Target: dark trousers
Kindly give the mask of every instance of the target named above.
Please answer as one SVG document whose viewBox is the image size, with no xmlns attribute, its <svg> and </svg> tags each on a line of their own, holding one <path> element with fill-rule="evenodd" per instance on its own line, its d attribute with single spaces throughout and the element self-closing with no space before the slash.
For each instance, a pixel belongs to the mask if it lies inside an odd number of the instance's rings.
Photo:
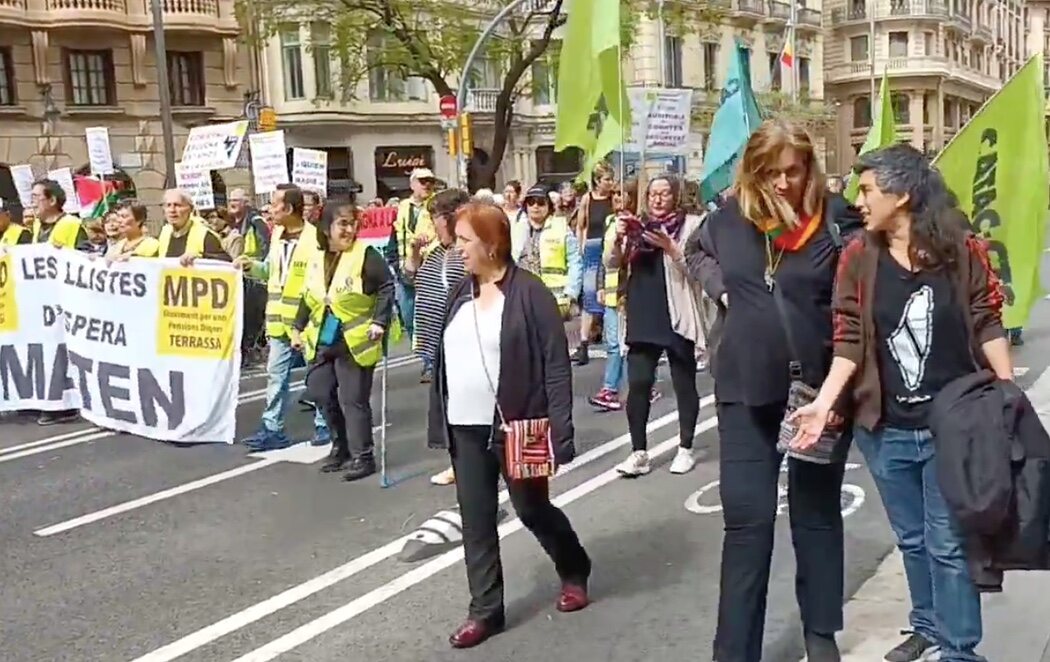
<svg viewBox="0 0 1050 662">
<path fill-rule="evenodd" d="M 720 403 L 717 408 L 720 440 L 720 490 L 725 530 L 722 554 L 718 622 L 714 646 L 716 662 L 760 662 L 778 497 L 778 480 L 783 457 L 775 448 L 784 404 L 758 407 Z M 843 627 L 844 543 L 840 496 L 845 467 L 843 462 L 821 465 L 788 459 L 788 504 L 793 544 L 797 561 L 796 594 L 805 630 L 832 635 Z"/>
<path fill-rule="evenodd" d="M 374 372 L 374 367 L 362 368 L 347 352 L 334 355 L 321 356 L 310 366 L 306 378 L 306 394 L 321 411 L 332 434 L 335 453 L 346 457 L 372 457 L 374 448 L 372 411 L 370 401 Z"/>
<path fill-rule="evenodd" d="M 633 451 L 643 451 L 647 449 L 647 433 L 651 404 L 651 391 L 655 383 L 659 360 L 663 352 L 667 352 L 673 388 L 679 412 L 680 447 L 692 449 L 699 409 L 699 398 L 696 385 L 696 360 L 692 343 L 684 341 L 667 348 L 652 344 L 634 343 L 629 346 L 626 359 L 627 365 L 628 395 L 626 405 L 626 410 Z"/>
<path fill-rule="evenodd" d="M 498 446 L 489 447 L 490 426 L 452 426 L 452 462 L 456 477 L 457 498 L 462 518 L 464 551 L 470 597 L 469 618 L 502 625 L 504 617 L 504 586 L 498 534 L 498 480 L 501 473 L 507 476 L 502 449 Z M 590 572 L 590 560 L 565 514 L 550 502 L 548 479 L 507 480 L 510 499 L 523 525 L 530 530 L 553 561 L 557 572 L 562 581 L 585 584 Z"/>
</svg>

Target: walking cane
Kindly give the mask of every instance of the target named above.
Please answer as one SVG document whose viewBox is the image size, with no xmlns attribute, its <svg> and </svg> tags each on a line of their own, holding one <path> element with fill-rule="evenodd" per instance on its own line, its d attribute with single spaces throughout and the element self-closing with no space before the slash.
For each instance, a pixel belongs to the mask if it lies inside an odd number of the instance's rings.
<svg viewBox="0 0 1050 662">
<path fill-rule="evenodd" d="M 381 479 L 380 484 L 382 488 L 387 488 L 393 485 L 388 479 L 387 474 L 387 404 L 388 382 L 388 344 L 384 335 L 382 363 L 381 370 L 381 401 L 380 406 L 381 410 L 380 417 L 381 426 L 380 437 L 380 461 Z"/>
</svg>

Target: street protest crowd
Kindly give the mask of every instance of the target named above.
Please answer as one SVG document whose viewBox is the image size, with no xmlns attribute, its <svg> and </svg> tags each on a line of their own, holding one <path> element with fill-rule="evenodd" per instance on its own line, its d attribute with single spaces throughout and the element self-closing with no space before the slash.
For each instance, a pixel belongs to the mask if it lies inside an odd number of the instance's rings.
<svg viewBox="0 0 1050 662">
<path fill-rule="evenodd" d="M 450 467 L 430 479 L 457 491 L 470 602 L 466 619 L 448 638 L 453 648 L 475 647 L 507 627 L 497 514 L 501 479 L 518 516 L 551 558 L 561 583 L 555 606 L 565 614 L 588 608 L 591 559 L 567 515 L 551 501 L 548 480 L 576 458 L 572 369 L 604 354 L 603 385 L 586 399 L 598 412 L 624 412 L 632 449 L 615 468 L 626 479 L 652 473 L 647 428 L 659 369 L 665 363 L 677 407 L 678 447 L 668 473 L 687 476 L 697 463 L 693 448 L 699 410 L 697 372 L 709 371 L 716 387 L 720 492 L 725 527 L 714 651 L 717 662 L 761 662 L 781 465 L 787 464 L 797 598 L 809 661 L 837 662 L 844 621 L 845 547 L 840 499 L 847 456 L 855 446 L 872 473 L 904 561 L 912 606 L 909 627 L 886 661 L 978 662 L 982 634 L 981 593 L 1001 590 L 1004 570 L 1050 570 L 1050 438 L 1014 377 L 1004 310 L 1022 324 L 1033 297 L 1020 289 L 1033 265 L 1015 262 L 1008 278 L 995 242 L 963 205 L 963 193 L 917 148 L 893 141 L 861 154 L 848 183 L 827 177 L 805 127 L 770 117 L 744 136 L 727 184 L 712 196 L 674 174 L 641 172 L 635 179 L 599 160 L 584 172 L 584 187 L 507 182 L 501 193 L 444 188 L 428 168 L 411 170 L 409 196 L 365 205 L 290 183 L 275 184 L 265 208 L 254 209 L 244 191 L 232 191 L 225 208 L 199 209 L 190 193 L 177 187 L 164 192 L 162 229 L 151 237 L 147 209 L 131 199 L 83 219 L 64 211 L 68 190 L 52 178 L 33 182 L 28 209 L 7 199 L 0 210 L 0 375 L 3 410 L 38 410 L 41 426 L 84 417 L 95 424 L 169 442 L 233 441 L 238 371 L 266 349 L 265 407 L 256 432 L 239 441 L 251 452 L 280 450 L 297 443 L 286 433 L 293 369 L 306 367 L 304 402 L 314 411 L 310 444 L 332 448 L 319 469 L 356 483 L 378 472 L 372 392 L 391 346 L 407 336 L 428 388 L 426 442 L 447 453 Z M 1021 223 L 997 207 L 1001 223 Z M 1046 190 L 1034 209 L 1045 218 Z"/>
</svg>

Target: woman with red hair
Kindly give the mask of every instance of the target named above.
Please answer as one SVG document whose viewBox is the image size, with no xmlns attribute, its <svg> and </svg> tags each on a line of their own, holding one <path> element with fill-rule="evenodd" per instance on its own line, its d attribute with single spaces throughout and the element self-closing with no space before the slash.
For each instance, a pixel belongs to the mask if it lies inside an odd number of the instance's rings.
<svg viewBox="0 0 1050 662">
<path fill-rule="evenodd" d="M 457 498 L 463 521 L 464 553 L 471 599 L 468 618 L 450 637 L 451 646 L 465 649 L 479 644 L 505 627 L 504 598 L 497 523 L 499 478 L 503 474 L 516 513 L 552 559 L 563 586 L 555 607 L 562 612 L 578 611 L 588 605 L 587 583 L 592 563 L 565 514 L 550 502 L 548 481 L 558 465 L 570 462 L 575 456 L 570 362 L 561 314 L 553 295 L 537 276 L 515 266 L 511 257 L 510 223 L 501 208 L 487 203 L 470 203 L 456 212 L 455 236 L 468 275 L 451 291 L 440 343 L 435 357 L 428 425 L 429 445 L 449 448 L 456 479 Z"/>
</svg>

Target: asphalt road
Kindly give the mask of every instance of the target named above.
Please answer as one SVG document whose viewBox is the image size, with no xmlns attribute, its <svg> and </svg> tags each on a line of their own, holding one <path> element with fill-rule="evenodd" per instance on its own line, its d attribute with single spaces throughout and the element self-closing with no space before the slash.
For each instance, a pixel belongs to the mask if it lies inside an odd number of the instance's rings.
<svg viewBox="0 0 1050 662">
<path fill-rule="evenodd" d="M 179 447 L 128 436 L 93 432 L 84 424 L 40 429 L 28 421 L 0 423 L 0 481 L 4 514 L 0 519 L 0 656 L 5 662 L 90 661 L 159 662 L 163 660 L 236 661 L 261 660 L 435 662 L 446 660 L 623 662 L 709 660 L 715 617 L 722 526 L 716 499 L 717 456 L 710 380 L 698 375 L 703 402 L 697 446 L 707 451 L 693 473 L 675 477 L 666 472 L 677 431 L 670 387 L 654 407 L 650 449 L 665 452 L 653 474 L 638 480 L 619 479 L 611 469 L 627 452 L 626 422 L 623 414 L 596 414 L 585 401 L 600 383 L 602 361 L 576 371 L 576 416 L 580 457 L 552 486 L 594 560 L 591 608 L 568 616 L 554 611 L 557 583 L 552 566 L 529 534 L 510 515 L 503 525 L 509 631 L 473 651 L 450 651 L 445 639 L 466 613 L 467 595 L 462 562 L 455 548 L 412 564 L 397 559 L 405 537 L 434 513 L 454 507 L 454 490 L 430 486 L 427 477 L 448 465 L 445 456 L 426 449 L 423 432 L 426 389 L 418 383 L 417 363 L 390 369 L 388 448 L 393 487 L 381 488 L 378 478 L 351 485 L 319 472 L 307 449 L 285 459 L 247 457 L 242 447 L 214 446 Z M 848 472 L 847 569 L 851 593 L 874 571 L 893 543 L 870 478 L 855 453 L 856 468 Z M 768 610 L 765 659 L 778 662 L 799 658 L 799 632 L 789 531 L 784 517 L 778 535 Z M 1030 384 L 1049 361 L 1050 302 L 1041 303 L 1016 362 L 1029 369 L 1020 379 Z M 239 433 L 246 434 L 258 424 L 262 402 L 249 395 L 238 411 Z M 290 416 L 290 432 L 303 438 L 310 430 L 310 416 L 295 409 Z M 265 386 L 262 377 L 248 377 L 240 393 L 256 393 Z"/>
</svg>

